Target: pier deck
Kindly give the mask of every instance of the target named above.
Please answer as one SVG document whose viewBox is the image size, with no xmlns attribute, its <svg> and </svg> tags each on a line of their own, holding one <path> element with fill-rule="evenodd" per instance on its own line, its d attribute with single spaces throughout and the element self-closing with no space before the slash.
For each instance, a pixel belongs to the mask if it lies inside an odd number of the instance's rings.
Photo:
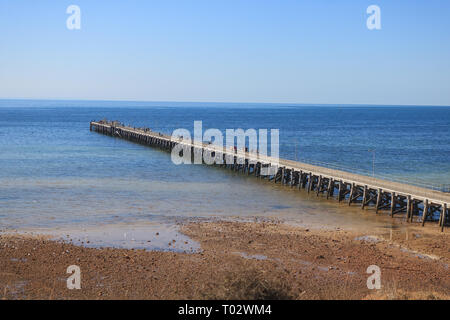
<svg viewBox="0 0 450 320">
<path fill-rule="evenodd" d="M 423 226 L 426 221 L 437 220 L 442 232 L 449 221 L 450 194 L 410 184 L 390 181 L 377 178 L 324 167 L 285 159 L 278 159 L 252 152 L 246 152 L 242 150 L 228 149 L 210 144 L 181 140 L 175 140 L 170 136 L 148 130 L 123 126 L 115 122 L 101 121 L 97 122 L 93 121 L 90 125 L 90 130 L 151 146 L 157 147 L 170 151 L 179 144 L 185 150 L 195 153 L 207 154 L 216 159 L 214 165 L 223 166 L 235 171 L 265 179 L 288 186 L 292 188 L 305 189 L 308 193 L 313 192 L 318 196 L 322 194 L 329 198 L 335 198 L 338 202 L 346 201 L 348 205 L 357 204 L 363 209 L 372 206 L 377 214 L 380 210 L 388 211 L 391 216 L 403 213 L 407 222 L 419 221 Z M 274 168 L 268 175 L 262 175 L 262 168 Z"/>
</svg>

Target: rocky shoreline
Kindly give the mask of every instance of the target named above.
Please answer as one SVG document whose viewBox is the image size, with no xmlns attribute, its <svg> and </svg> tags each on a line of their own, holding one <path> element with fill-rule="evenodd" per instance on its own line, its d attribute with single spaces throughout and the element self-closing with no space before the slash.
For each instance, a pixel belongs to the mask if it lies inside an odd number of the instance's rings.
<svg viewBox="0 0 450 320">
<path fill-rule="evenodd" d="M 188 223 L 181 226 L 181 232 L 201 244 L 201 250 L 191 253 L 105 248 L 88 248 L 43 237 L 6 234 L 0 235 L 0 299 L 7 299 L 449 299 L 450 285 L 449 270 L 450 258 L 448 233 L 437 233 L 426 228 L 412 229 L 408 238 L 400 235 L 370 235 L 344 230 L 316 230 L 292 226 L 276 221 L 250 222 L 218 221 Z M 68 290 L 67 285 L 67 268 L 71 265 L 79 265 L 81 273 L 81 290 Z M 372 265 L 379 266 L 381 273 L 381 289 L 368 289 L 367 284 L 368 277 L 367 268 Z"/>
</svg>

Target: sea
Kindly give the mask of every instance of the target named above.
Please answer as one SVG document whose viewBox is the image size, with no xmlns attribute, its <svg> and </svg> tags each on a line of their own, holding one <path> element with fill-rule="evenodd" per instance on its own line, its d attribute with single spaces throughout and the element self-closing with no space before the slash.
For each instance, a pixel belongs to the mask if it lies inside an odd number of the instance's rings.
<svg viewBox="0 0 450 320">
<path fill-rule="evenodd" d="M 393 222 L 366 210 L 325 200 L 295 189 L 291 189 L 216 167 L 201 165 L 173 164 L 170 153 L 89 131 L 89 121 L 105 119 L 114 120 L 137 127 L 148 127 L 155 131 L 170 134 L 176 129 L 183 128 L 193 132 L 194 121 L 202 121 L 203 131 L 214 127 L 225 133 L 226 129 L 279 129 L 279 157 L 369 175 L 445 190 L 450 186 L 450 106 L 318 105 L 229 103 L 161 102 L 26 100 L 0 100 L 0 232 L 18 231 L 57 234 L 85 243 L 88 238 L 91 246 L 112 246 L 175 250 L 195 249 L 195 244 L 179 248 L 167 248 L 167 240 L 175 236 L 183 239 L 176 226 L 190 220 L 231 219 L 247 220 L 262 219 L 281 219 L 298 225 L 328 228 L 393 228 Z"/>
</svg>

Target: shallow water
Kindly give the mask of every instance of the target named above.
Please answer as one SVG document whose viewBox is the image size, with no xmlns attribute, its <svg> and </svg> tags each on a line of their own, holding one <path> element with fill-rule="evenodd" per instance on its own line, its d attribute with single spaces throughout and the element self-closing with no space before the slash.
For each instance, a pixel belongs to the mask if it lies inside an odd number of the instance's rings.
<svg viewBox="0 0 450 320">
<path fill-rule="evenodd" d="M 117 226 L 111 237 L 92 236 L 93 241 L 127 247 L 131 244 L 120 238 L 127 226 L 135 226 L 136 233 L 143 232 L 140 226 L 147 225 L 149 234 L 154 231 L 148 224 L 169 225 L 180 218 L 209 217 L 278 217 L 303 226 L 375 228 L 391 227 L 393 223 L 383 217 L 377 217 L 370 211 L 338 204 L 334 201 L 318 200 L 315 196 L 217 168 L 200 165 L 173 165 L 168 153 L 89 131 L 89 120 L 108 118 L 139 126 L 150 126 L 153 130 L 169 133 L 176 128 L 193 129 L 193 120 L 203 120 L 203 128 L 244 128 L 280 128 L 280 155 L 285 158 L 319 161 L 372 173 L 372 155 L 368 149 L 376 149 L 375 174 L 395 175 L 409 179 L 421 179 L 430 183 L 446 184 L 450 179 L 450 108 L 442 107 L 320 106 L 229 104 L 157 103 L 50 101 L 0 101 L 0 230 L 46 229 L 93 230 L 100 226 Z"/>
</svg>

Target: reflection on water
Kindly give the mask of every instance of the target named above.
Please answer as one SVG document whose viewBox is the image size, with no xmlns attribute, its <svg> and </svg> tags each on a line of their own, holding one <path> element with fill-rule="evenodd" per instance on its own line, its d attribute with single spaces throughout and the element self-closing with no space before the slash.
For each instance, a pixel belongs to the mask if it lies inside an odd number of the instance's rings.
<svg viewBox="0 0 450 320">
<path fill-rule="evenodd" d="M 139 249 L 163 251 L 183 252 L 192 253 L 201 250 L 200 245 L 185 235 L 179 232 L 179 227 L 174 220 L 170 221 L 166 221 L 159 219 L 151 222 L 147 221 L 136 221 L 132 224 L 127 223 L 101 224 L 93 226 L 72 226 L 41 228 L 26 228 L 17 230 L 19 234 L 31 236 L 43 236 L 49 239 L 66 242 L 77 245 L 81 245 L 89 248 L 110 247 L 130 249 Z M 7 234 L 11 233 L 11 230 L 3 232 Z"/>
<path fill-rule="evenodd" d="M 70 229 L 55 229 L 47 231 L 54 239 L 68 241 L 73 244 L 96 248 L 97 247 L 114 247 L 165 251 L 184 252 L 197 252 L 200 248 L 199 244 L 178 232 L 178 227 L 173 224 L 162 222 L 157 222 L 135 221 L 133 225 L 120 223 L 111 225 L 103 225 L 92 227 L 88 227 L 81 229 L 74 228 Z M 41 230 L 40 233 L 46 233 Z"/>
</svg>

